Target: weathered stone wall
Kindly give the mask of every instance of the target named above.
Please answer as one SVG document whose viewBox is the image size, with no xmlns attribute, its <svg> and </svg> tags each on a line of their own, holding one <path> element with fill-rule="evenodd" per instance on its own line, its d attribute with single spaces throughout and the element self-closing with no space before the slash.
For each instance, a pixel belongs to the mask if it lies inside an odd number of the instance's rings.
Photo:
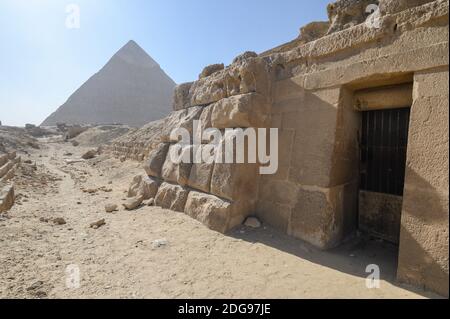
<svg viewBox="0 0 450 319">
<path fill-rule="evenodd" d="M 16 152 L 11 152 L 9 153 L 0 153 L 0 213 L 7 211 L 11 208 L 14 203 L 14 186 L 6 183 L 14 177 L 15 172 L 17 168 L 20 164 L 21 158 L 16 155 Z"/>
<path fill-rule="evenodd" d="M 270 117 L 270 95 L 271 75 L 268 62 L 249 51 L 236 58 L 233 64 L 226 68 L 221 65 L 214 65 L 206 68 L 201 74 L 198 81 L 180 85 L 175 89 L 174 112 L 164 121 L 165 125 L 161 128 L 159 136 L 160 142 L 150 153 L 144 167 L 146 171 L 160 186 L 155 198 L 156 205 L 188 214 L 216 231 L 225 232 L 242 223 L 246 217 L 254 213 L 258 192 L 258 164 L 225 164 L 223 160 L 210 163 L 174 163 L 170 154 L 176 150 L 174 145 L 180 141 L 170 134 L 176 129 L 184 128 L 192 135 L 190 145 L 184 145 L 182 150 L 192 161 L 198 144 L 194 144 L 194 136 L 201 138 L 199 133 L 211 127 L 222 131 L 228 128 L 268 128 Z M 217 144 L 224 151 L 226 136 Z M 201 126 L 194 131 L 193 121 L 201 121 Z M 201 141 L 202 144 L 210 141 Z"/>
<path fill-rule="evenodd" d="M 399 265 L 398 276 L 401 281 L 428 288 L 448 296 L 449 282 L 449 262 L 448 258 L 449 246 L 449 181 L 448 177 L 449 157 L 449 108 L 448 104 L 449 96 L 449 80 L 448 67 L 416 72 L 414 78 L 414 102 L 412 108 L 405 187 L 405 193 L 403 205 Z"/>
<path fill-rule="evenodd" d="M 224 232 L 237 225 L 250 215 L 256 215 L 272 226 L 323 249 L 338 245 L 358 228 L 359 158 L 358 136 L 361 125 L 361 109 L 373 107 L 372 88 L 400 85 L 407 93 L 414 81 L 413 117 L 411 121 L 410 146 L 403 212 L 399 278 L 410 283 L 422 285 L 448 296 L 448 106 L 444 101 L 448 96 L 448 1 L 404 1 L 380 0 L 380 11 L 375 12 L 368 24 L 363 0 L 342 0 L 329 7 L 330 23 L 319 23 L 320 29 L 316 32 L 304 27 L 302 38 L 260 55 L 248 52 L 239 57 L 227 68 L 217 65 L 205 69 L 197 81 L 180 85 L 175 91 L 174 111 L 160 131 L 160 143 L 154 147 L 145 166 L 147 174 L 160 186 L 155 201 L 157 205 L 186 213 L 216 230 Z M 279 169 L 276 174 L 264 176 L 257 174 L 257 165 L 211 164 L 178 165 L 171 162 L 167 154 L 177 141 L 170 138 L 172 128 L 182 127 L 192 131 L 192 120 L 202 119 L 206 128 L 270 127 L 279 129 Z M 391 103 L 411 102 L 407 95 Z"/>
<path fill-rule="evenodd" d="M 14 177 L 14 175 L 18 165 L 20 165 L 21 158 L 16 155 L 16 152 L 9 152 L 11 153 L 0 154 L 0 182 L 5 183 L 13 177 Z"/>
</svg>

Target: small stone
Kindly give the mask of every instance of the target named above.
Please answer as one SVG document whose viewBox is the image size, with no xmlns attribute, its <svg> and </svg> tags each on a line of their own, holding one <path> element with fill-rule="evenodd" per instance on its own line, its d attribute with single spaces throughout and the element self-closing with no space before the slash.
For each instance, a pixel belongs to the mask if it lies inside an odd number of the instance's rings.
<svg viewBox="0 0 450 319">
<path fill-rule="evenodd" d="M 152 199 L 148 200 L 147 205 L 148 206 L 155 206 L 155 199 L 154 198 L 150 198 Z"/>
<path fill-rule="evenodd" d="M 87 151 L 86 153 L 82 155 L 82 158 L 86 160 L 95 158 L 96 154 L 98 153 L 97 150 L 92 149 L 92 150 Z"/>
<path fill-rule="evenodd" d="M 123 206 L 128 210 L 132 210 L 136 209 L 142 204 L 143 200 L 143 195 L 126 200 L 124 204 L 123 202 Z"/>
<path fill-rule="evenodd" d="M 115 211 L 117 211 L 118 207 L 118 205 L 114 204 L 109 204 L 105 205 L 105 210 L 107 213 L 111 213 Z"/>
<path fill-rule="evenodd" d="M 28 291 L 31 291 L 36 290 L 42 287 L 44 283 L 43 281 L 37 281 L 32 284 L 32 285 L 25 289 Z"/>
<path fill-rule="evenodd" d="M 59 218 L 55 218 L 53 219 L 53 223 L 56 225 L 65 225 L 66 223 L 65 219 L 60 217 Z"/>
<path fill-rule="evenodd" d="M 151 245 L 153 249 L 161 248 L 166 246 L 168 245 L 168 241 L 165 239 L 161 239 L 153 241 Z"/>
<path fill-rule="evenodd" d="M 92 223 L 91 222 L 90 228 L 97 229 L 105 225 L 106 225 L 106 223 L 105 219 L 102 219 L 96 222 Z"/>
<path fill-rule="evenodd" d="M 260 228 L 262 225 L 260 221 L 256 218 L 254 217 L 250 217 L 245 221 L 244 225 L 251 228 Z"/>
</svg>

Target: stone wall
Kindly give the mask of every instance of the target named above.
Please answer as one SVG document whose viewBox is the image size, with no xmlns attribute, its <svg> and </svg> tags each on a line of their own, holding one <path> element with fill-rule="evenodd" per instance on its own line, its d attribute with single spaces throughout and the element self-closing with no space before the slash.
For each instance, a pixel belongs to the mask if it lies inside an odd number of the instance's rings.
<svg viewBox="0 0 450 319">
<path fill-rule="evenodd" d="M 154 147 L 145 166 L 147 173 L 160 186 L 156 196 L 156 205 L 186 213 L 218 231 L 225 232 L 251 215 L 257 215 L 266 223 L 323 249 L 335 247 L 358 229 L 359 160 L 359 135 L 362 108 L 375 108 L 371 89 L 398 85 L 408 91 L 414 85 L 413 106 L 401 232 L 399 278 L 415 285 L 421 285 L 448 296 L 448 103 L 448 49 L 448 1 L 406 1 L 380 0 L 380 10 L 368 17 L 361 0 L 340 0 L 329 7 L 329 29 L 324 36 L 326 24 L 318 23 L 321 29 L 313 33 L 309 27 L 302 29 L 306 36 L 258 56 L 248 52 L 236 58 L 230 66 L 215 65 L 206 69 L 197 81 L 180 85 L 175 90 L 174 110 L 159 133 L 160 143 Z M 167 155 L 176 140 L 169 139 L 172 128 L 181 127 L 192 130 L 192 121 L 201 118 L 208 128 L 270 127 L 279 129 L 279 169 L 276 174 L 264 176 L 257 174 L 257 165 L 209 164 L 175 165 Z M 185 150 L 189 151 L 192 145 L 187 145 Z"/>
<path fill-rule="evenodd" d="M 408 148 L 408 156 L 403 207 L 398 277 L 401 281 L 428 288 L 448 296 L 449 282 L 449 262 L 448 258 L 449 246 L 449 181 L 448 177 L 449 157 L 449 138 L 448 133 L 449 121 L 449 80 L 448 67 L 417 72 L 414 77 L 414 102 L 412 107 L 410 136 Z"/>
<path fill-rule="evenodd" d="M 14 203 L 14 186 L 6 183 L 14 177 L 15 172 L 21 161 L 20 157 L 17 157 L 16 152 L 12 152 L 8 153 L 0 153 L 0 213 L 7 211 L 11 208 Z"/>
<path fill-rule="evenodd" d="M 21 161 L 20 157 L 17 157 L 16 152 L 9 152 L 11 153 L 0 154 L 0 182 L 5 183 L 13 177 L 17 168 Z"/>
<path fill-rule="evenodd" d="M 195 218 L 214 230 L 225 232 L 242 223 L 247 216 L 255 212 L 258 190 L 258 163 L 226 164 L 222 161 L 209 163 L 178 164 L 172 161 L 171 152 L 175 151 L 175 145 L 179 140 L 170 135 L 174 129 L 183 128 L 190 132 L 192 137 L 209 128 L 221 130 L 228 128 L 264 128 L 269 126 L 270 106 L 270 92 L 271 76 L 268 63 L 253 53 L 248 52 L 236 58 L 233 64 L 225 69 L 220 64 L 205 68 L 198 81 L 178 86 L 175 91 L 174 112 L 167 118 L 159 136 L 161 143 L 152 150 L 144 166 L 146 171 L 160 186 L 155 198 L 156 205 L 185 213 Z M 183 150 L 192 160 L 198 144 L 194 144 L 193 138 L 190 144 L 183 146 Z M 227 137 L 223 137 L 218 145 L 224 152 L 224 145 Z M 199 131 L 194 131 L 193 121 L 200 121 Z"/>
</svg>

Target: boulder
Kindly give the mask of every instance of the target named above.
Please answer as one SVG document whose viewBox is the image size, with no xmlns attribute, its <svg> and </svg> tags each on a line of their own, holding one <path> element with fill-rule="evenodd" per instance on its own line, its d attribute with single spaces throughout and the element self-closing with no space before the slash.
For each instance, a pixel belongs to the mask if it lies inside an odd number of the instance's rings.
<svg viewBox="0 0 450 319">
<path fill-rule="evenodd" d="M 194 163 L 191 169 L 190 174 L 187 185 L 192 188 L 208 193 L 210 192 L 211 177 L 213 172 L 214 164 L 200 163 L 198 164 Z"/>
<path fill-rule="evenodd" d="M 244 224 L 246 227 L 253 228 L 260 228 L 262 225 L 258 218 L 252 217 L 248 217 L 250 218 L 247 218 Z"/>
<path fill-rule="evenodd" d="M 256 93 L 249 93 L 247 94 L 237 95 L 222 100 L 212 105 L 211 123 L 212 127 L 219 129 L 234 128 L 246 128 L 253 127 L 258 128 L 267 127 L 269 123 L 270 106 L 264 96 Z"/>
<path fill-rule="evenodd" d="M 198 192 L 191 191 L 188 197 L 184 213 L 199 221 L 212 230 L 224 233 L 229 230 L 229 220 L 232 213 L 232 204 L 215 196 Z"/>
<path fill-rule="evenodd" d="M 327 10 L 330 23 L 330 27 L 327 34 L 331 34 L 357 25 L 365 22 L 367 18 L 371 13 L 368 9 L 370 5 L 376 5 L 376 2 L 373 0 L 338 0 L 328 5 Z"/>
<path fill-rule="evenodd" d="M 60 217 L 56 218 L 54 218 L 53 221 L 54 224 L 57 225 L 61 226 L 66 224 L 67 223 L 65 219 Z"/>
<path fill-rule="evenodd" d="M 87 160 L 95 158 L 96 154 L 97 156 L 97 151 L 96 149 L 92 149 L 88 151 L 82 155 L 82 159 Z"/>
<path fill-rule="evenodd" d="M 326 35 L 330 27 L 330 22 L 324 22 L 321 21 L 317 22 L 312 22 L 302 27 L 301 26 L 299 38 L 303 43 L 307 43 L 318 39 Z"/>
<path fill-rule="evenodd" d="M 147 174 L 147 175 L 159 178 L 161 178 L 161 171 L 168 153 L 169 148 L 170 144 L 166 143 L 161 143 L 153 150 L 151 152 L 148 159 L 144 165 L 144 168 Z"/>
<path fill-rule="evenodd" d="M 188 131 L 192 138 L 193 128 L 193 121 L 199 119 L 203 110 L 203 107 L 190 107 L 179 111 L 173 112 L 165 119 L 165 123 L 162 129 L 160 137 L 162 143 L 179 142 L 181 138 L 171 138 L 171 134 L 174 130 L 182 128 Z"/>
<path fill-rule="evenodd" d="M 191 145 L 183 147 L 180 152 L 181 156 L 188 156 L 190 163 L 186 163 L 182 162 L 178 163 L 173 161 L 172 158 L 174 158 L 178 155 L 177 152 L 177 146 L 173 145 L 174 146 L 170 146 L 166 160 L 163 166 L 161 175 L 165 181 L 178 184 L 182 186 L 187 186 L 190 175 L 192 164 L 192 154 L 193 146 Z"/>
<path fill-rule="evenodd" d="M 211 193 L 217 196 L 233 201 L 241 200 L 245 199 L 249 201 L 255 201 L 257 194 L 258 177 L 257 166 L 256 164 L 227 164 L 215 163 L 211 179 Z"/>
<path fill-rule="evenodd" d="M 213 64 L 208 66 L 204 68 L 202 72 L 199 76 L 199 79 L 205 78 L 217 72 L 225 69 L 225 67 L 223 63 L 221 64 Z"/>
<path fill-rule="evenodd" d="M 107 213 L 111 213 L 115 211 L 117 211 L 118 207 L 118 205 L 114 204 L 106 204 L 105 206 L 105 210 Z"/>
<path fill-rule="evenodd" d="M 247 51 L 239 55 L 233 60 L 233 64 L 240 64 L 252 58 L 254 58 L 258 57 L 258 54 L 255 52 L 251 51 Z"/>
<path fill-rule="evenodd" d="M 159 181 L 153 178 L 146 175 L 138 175 L 133 178 L 133 181 L 129 188 L 128 193 L 128 197 L 133 197 L 142 196 L 143 200 L 147 200 L 151 198 L 154 198 L 158 190 L 160 183 Z"/>
<path fill-rule="evenodd" d="M 136 209 L 140 207 L 144 199 L 145 198 L 141 195 L 138 196 L 133 198 L 131 198 L 129 199 L 124 202 L 123 205 L 126 210 L 132 210 Z"/>
<path fill-rule="evenodd" d="M 163 208 L 172 210 L 180 212 L 184 212 L 185 205 L 188 197 L 189 191 L 181 186 L 167 183 L 163 183 L 160 187 L 156 196 L 155 201 L 155 205 Z"/>
<path fill-rule="evenodd" d="M 15 200 L 14 187 L 13 185 L 7 185 L 3 186 L 0 186 L 0 213 L 10 210 L 13 205 Z"/>
<path fill-rule="evenodd" d="M 106 225 L 106 223 L 105 219 L 102 219 L 98 221 L 90 224 L 90 228 L 97 229 L 105 225 Z"/>
<path fill-rule="evenodd" d="M 177 95 L 185 94 L 177 99 L 184 102 L 184 107 L 195 106 L 205 106 L 219 101 L 230 96 L 254 92 L 266 95 L 270 94 L 271 82 L 271 75 L 269 70 L 268 62 L 263 58 L 258 57 L 253 53 L 249 53 L 236 58 L 234 63 L 223 70 L 217 71 L 209 76 L 198 80 L 190 85 L 189 90 L 178 90 Z"/>
<path fill-rule="evenodd" d="M 189 83 L 184 83 L 179 85 L 175 87 L 174 92 L 174 98 L 173 107 L 174 111 L 178 111 L 189 107 L 190 106 L 189 93 L 191 88 L 193 84 L 193 82 L 187 82 Z"/>
</svg>

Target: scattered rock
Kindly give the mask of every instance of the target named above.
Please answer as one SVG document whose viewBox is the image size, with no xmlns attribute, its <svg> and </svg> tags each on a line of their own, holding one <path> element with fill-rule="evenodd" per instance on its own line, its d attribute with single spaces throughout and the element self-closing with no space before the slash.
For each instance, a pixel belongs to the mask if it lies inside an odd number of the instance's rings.
<svg viewBox="0 0 450 319">
<path fill-rule="evenodd" d="M 125 162 L 126 160 L 126 156 L 121 156 L 120 158 L 120 162 Z"/>
<path fill-rule="evenodd" d="M 153 249 L 155 249 L 165 247 L 168 245 L 168 241 L 165 239 L 161 239 L 153 241 L 151 245 Z"/>
<path fill-rule="evenodd" d="M 98 150 L 92 149 L 88 151 L 82 155 L 82 158 L 86 160 L 95 158 L 98 152 L 96 151 Z"/>
<path fill-rule="evenodd" d="M 78 142 L 74 140 L 72 141 L 71 142 L 72 146 L 76 147 L 79 146 L 79 142 Z"/>
<path fill-rule="evenodd" d="M 36 290 L 40 288 L 44 285 L 44 282 L 42 281 L 36 281 L 36 282 L 32 284 L 32 285 L 25 289 L 28 291 L 32 291 Z"/>
<path fill-rule="evenodd" d="M 155 179 L 151 177 L 144 175 L 138 175 L 133 178 L 133 181 L 129 188 L 128 193 L 128 197 L 134 197 L 142 195 L 144 200 L 147 200 L 156 196 L 160 183 Z"/>
<path fill-rule="evenodd" d="M 54 218 L 53 221 L 54 224 L 57 225 L 65 225 L 66 223 L 66 222 L 64 218 L 58 217 L 59 218 Z"/>
<path fill-rule="evenodd" d="M 85 161 L 83 160 L 77 160 L 71 159 L 67 159 L 65 160 L 66 164 L 70 165 L 71 164 L 79 163 Z"/>
<path fill-rule="evenodd" d="M 256 218 L 254 217 L 250 217 L 245 221 L 244 225 L 251 228 L 260 228 L 262 225 L 260 221 Z"/>
<path fill-rule="evenodd" d="M 132 210 L 136 209 L 142 204 L 144 197 L 141 195 L 127 200 L 123 204 L 124 207 L 128 210 Z"/>
<path fill-rule="evenodd" d="M 105 225 L 106 225 L 106 223 L 105 219 L 102 219 L 98 221 L 90 224 L 90 228 L 97 229 Z"/>
<path fill-rule="evenodd" d="M 15 198 L 14 189 L 13 185 L 7 185 L 1 188 L 0 189 L 0 213 L 7 211 L 14 205 Z"/>
<path fill-rule="evenodd" d="M 149 206 L 155 206 L 155 200 L 156 199 L 152 198 L 151 199 L 147 201 L 146 205 Z"/>
<path fill-rule="evenodd" d="M 111 213 L 115 211 L 117 211 L 118 207 L 118 205 L 114 204 L 109 204 L 105 205 L 105 210 L 107 213 Z"/>
</svg>

